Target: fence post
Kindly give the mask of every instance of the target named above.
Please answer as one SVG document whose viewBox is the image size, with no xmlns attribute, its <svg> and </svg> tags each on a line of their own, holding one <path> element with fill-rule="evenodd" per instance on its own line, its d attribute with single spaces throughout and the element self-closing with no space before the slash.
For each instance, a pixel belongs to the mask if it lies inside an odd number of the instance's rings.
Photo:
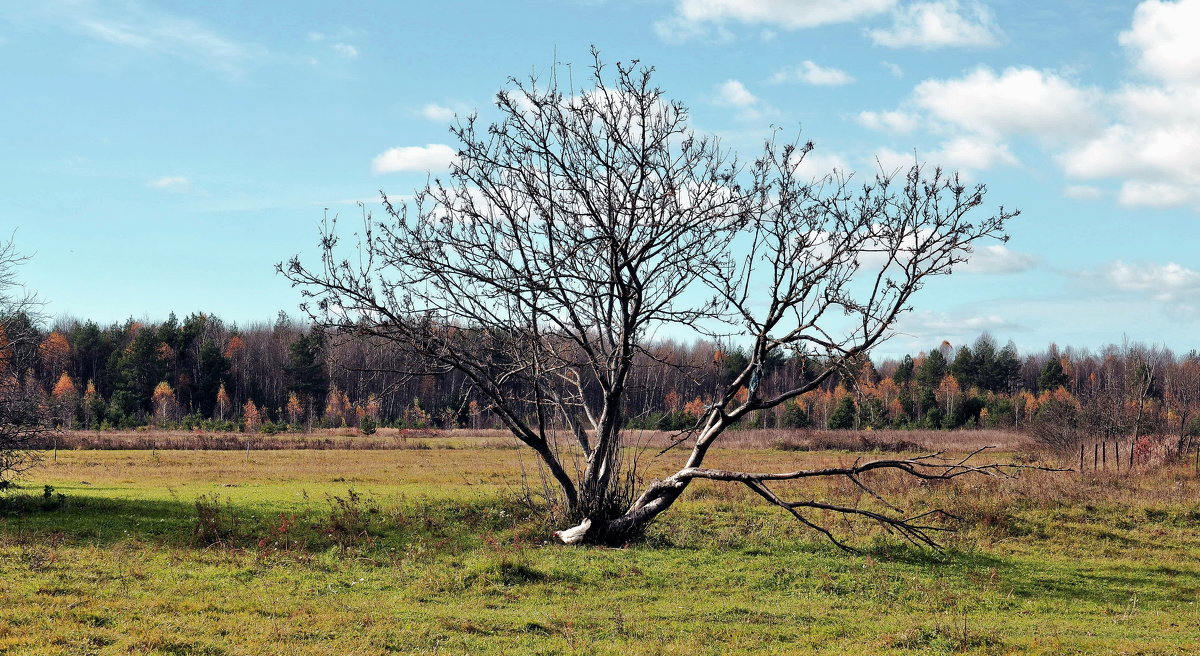
<svg viewBox="0 0 1200 656">
<path fill-rule="evenodd" d="M 1093 443 L 1093 470 L 1097 470 L 1099 463 L 1099 443 Z"/>
<path fill-rule="evenodd" d="M 1084 456 L 1084 452 L 1085 446 L 1081 443 L 1079 447 L 1079 469 L 1081 476 L 1083 472 L 1085 464 Z"/>
<path fill-rule="evenodd" d="M 1132 472 L 1134 465 L 1134 450 L 1135 443 L 1132 439 L 1130 443 L 1129 468 Z"/>
<path fill-rule="evenodd" d="M 1115 454 L 1114 456 L 1115 468 L 1117 472 L 1119 472 L 1121 461 L 1119 447 L 1119 440 L 1114 440 L 1114 450 Z"/>
<path fill-rule="evenodd" d="M 1107 466 L 1107 441 L 1103 441 L 1101 447 L 1102 469 L 1106 470 Z"/>
</svg>

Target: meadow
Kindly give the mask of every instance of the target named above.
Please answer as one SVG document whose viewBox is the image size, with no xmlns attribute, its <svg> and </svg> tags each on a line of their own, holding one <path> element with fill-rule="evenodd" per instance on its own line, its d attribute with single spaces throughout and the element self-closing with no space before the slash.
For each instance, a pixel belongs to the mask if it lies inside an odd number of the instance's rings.
<svg viewBox="0 0 1200 656">
<path fill-rule="evenodd" d="M 958 516 L 941 552 L 911 547 L 869 525 L 822 518 L 863 553 L 849 554 L 739 488 L 700 483 L 639 542 L 622 549 L 578 548 L 549 543 L 551 525 L 524 497 L 539 481 L 535 462 L 500 435 L 384 435 L 368 438 L 317 436 L 309 447 L 202 450 L 187 434 L 107 436 L 106 449 L 60 448 L 0 499 L 0 654 L 786 654 L 1044 653 L 1183 654 L 1200 652 L 1200 482 L 1191 466 L 1148 466 L 1129 472 L 1026 472 L 1015 479 L 961 479 L 926 486 L 892 475 L 874 481 L 889 500 L 906 509 L 944 508 Z M 745 433 L 713 456 L 712 465 L 766 470 L 805 467 L 946 446 L 959 452 L 987 440 L 1005 449 L 986 458 L 1052 465 L 1071 465 L 1025 447 L 1019 435 L 974 433 Z M 793 485 L 790 493 L 865 503 L 860 491 L 842 480 Z M 652 476 L 667 469 L 650 446 L 643 461 Z"/>
</svg>

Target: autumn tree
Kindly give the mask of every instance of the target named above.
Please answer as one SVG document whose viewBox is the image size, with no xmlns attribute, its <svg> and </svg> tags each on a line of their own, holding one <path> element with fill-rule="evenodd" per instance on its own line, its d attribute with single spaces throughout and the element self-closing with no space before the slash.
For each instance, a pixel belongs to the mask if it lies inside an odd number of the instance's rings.
<svg viewBox="0 0 1200 656">
<path fill-rule="evenodd" d="M 217 390 L 214 408 L 215 418 L 221 421 L 225 421 L 233 407 L 232 401 L 225 388 L 225 384 L 221 383 Z"/>
<path fill-rule="evenodd" d="M 885 338 L 924 284 L 966 260 L 975 242 L 1002 236 L 1009 210 L 971 218 L 984 201 L 984 186 L 968 186 L 939 169 L 917 164 L 898 174 L 883 172 L 860 183 L 840 170 L 814 180 L 799 167 L 813 145 L 769 140 L 758 158 L 742 164 L 713 139 L 689 130 L 687 109 L 653 86 L 651 69 L 631 64 L 605 68 L 596 56 L 587 91 L 570 93 L 555 80 L 514 81 L 495 98 L 501 120 L 485 127 L 472 115 L 451 128 L 460 145 L 447 180 L 433 180 L 404 205 L 384 196 L 385 218 L 367 217 L 351 253 L 344 252 L 335 217 L 322 229 L 320 262 L 312 266 L 297 257 L 278 267 L 309 299 L 304 308 L 333 335 L 369 335 L 396 346 L 394 369 L 419 374 L 457 372 L 520 442 L 535 452 L 559 491 L 567 521 L 592 520 L 587 542 L 620 544 L 636 536 L 699 479 L 739 483 L 832 539 L 821 518 L 831 512 L 877 521 L 919 543 L 934 544 L 925 522 L 882 505 L 876 510 L 811 500 L 790 501 L 774 490 L 777 481 L 837 475 L 862 483 L 865 473 L 887 469 L 934 480 L 999 468 L 931 459 L 879 459 L 845 467 L 769 474 L 706 468 L 706 456 L 728 429 L 761 410 L 773 408 L 818 388 Z M 659 480 L 643 482 L 636 468 L 636 443 L 625 431 L 630 394 L 651 335 L 666 328 L 742 336 L 744 359 L 730 366 L 681 446 L 679 469 Z M 787 352 L 812 360 L 812 375 L 784 388 L 764 384 L 765 363 Z M 572 438 L 570 446 L 555 437 L 560 429 Z"/>
<path fill-rule="evenodd" d="M 43 390 L 33 381 L 30 372 L 32 361 L 27 355 L 35 352 L 39 344 L 39 337 L 35 325 L 35 313 L 39 306 L 37 299 L 20 284 L 16 269 L 28 259 L 17 251 L 13 240 L 0 241 L 0 481 L 7 481 L 10 477 L 26 470 L 38 461 L 38 454 L 32 449 L 40 437 L 53 429 L 42 400 Z"/>
<path fill-rule="evenodd" d="M 262 425 L 262 415 L 258 407 L 253 400 L 247 400 L 242 409 L 243 424 L 245 432 L 250 433 L 258 432 Z"/>
<path fill-rule="evenodd" d="M 51 414 L 58 426 L 70 428 L 75 420 L 75 413 L 79 400 L 78 391 L 69 374 L 64 371 L 59 376 L 57 381 L 51 391 Z"/>
<path fill-rule="evenodd" d="M 154 418 L 159 425 L 180 419 L 179 405 L 176 399 L 174 391 L 166 381 L 161 381 L 155 387 L 152 394 L 152 400 L 154 411 Z"/>
<path fill-rule="evenodd" d="M 303 421 L 304 415 L 303 408 L 296 393 L 291 391 L 288 396 L 285 413 L 288 423 L 294 425 L 299 425 Z"/>
</svg>

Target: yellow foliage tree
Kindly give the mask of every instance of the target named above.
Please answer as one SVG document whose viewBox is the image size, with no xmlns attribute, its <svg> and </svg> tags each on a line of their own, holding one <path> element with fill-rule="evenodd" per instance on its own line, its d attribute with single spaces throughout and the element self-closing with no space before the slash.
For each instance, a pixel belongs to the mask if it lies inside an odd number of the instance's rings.
<svg viewBox="0 0 1200 656">
<path fill-rule="evenodd" d="M 242 410 L 244 427 L 245 432 L 250 433 L 258 432 L 262 424 L 262 417 L 259 409 L 255 404 L 252 399 L 248 399 L 244 405 Z"/>
<path fill-rule="evenodd" d="M 286 411 L 287 418 L 289 423 L 296 425 L 300 424 L 303 418 L 303 411 L 302 406 L 296 393 L 290 391 L 287 402 Z"/>
<path fill-rule="evenodd" d="M 156 385 L 152 394 L 152 401 L 156 423 L 160 425 L 165 422 L 173 421 L 178 419 L 178 411 L 179 407 L 175 397 L 174 392 L 171 387 L 165 380 Z"/>
<path fill-rule="evenodd" d="M 215 407 L 218 420 L 225 421 L 229 414 L 232 408 L 232 402 L 228 394 L 225 389 L 224 383 L 221 383 L 218 390 Z"/>
</svg>

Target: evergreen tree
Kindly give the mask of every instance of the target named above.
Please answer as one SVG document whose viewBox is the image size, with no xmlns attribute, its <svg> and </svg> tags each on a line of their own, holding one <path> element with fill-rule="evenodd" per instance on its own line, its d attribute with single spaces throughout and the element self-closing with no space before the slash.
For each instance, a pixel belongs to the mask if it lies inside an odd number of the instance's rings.
<svg viewBox="0 0 1200 656">
<path fill-rule="evenodd" d="M 903 388 L 907 383 L 913 379 L 915 366 L 912 357 L 906 353 L 893 375 L 893 380 L 899 387 Z"/>
<path fill-rule="evenodd" d="M 947 370 L 952 374 L 963 388 L 969 388 L 973 386 L 979 386 L 979 373 L 978 364 L 976 359 L 970 348 L 964 345 L 958 349 L 954 360 Z"/>
<path fill-rule="evenodd" d="M 200 350 L 199 355 L 196 405 L 200 413 L 204 416 L 212 416 L 216 402 L 218 391 L 224 383 L 228 381 L 230 373 L 230 362 L 222 353 L 221 349 L 212 341 L 205 341 Z"/>
<path fill-rule="evenodd" d="M 1061 386 L 1066 387 L 1071 381 L 1064 371 L 1061 361 L 1058 357 L 1051 357 L 1044 366 L 1038 378 L 1037 384 L 1039 391 L 1052 391 Z"/>
<path fill-rule="evenodd" d="M 289 346 L 287 363 L 284 367 L 288 391 L 298 395 L 309 417 L 313 416 L 313 409 L 320 403 L 324 401 L 329 389 L 329 379 L 324 360 L 324 337 L 319 331 L 313 330 L 298 339 Z"/>
<path fill-rule="evenodd" d="M 947 372 L 947 362 L 940 350 L 935 349 L 931 351 L 916 373 L 916 379 L 921 386 L 927 389 L 933 389 L 937 387 Z"/>
<path fill-rule="evenodd" d="M 857 410 L 854 402 L 852 396 L 844 396 L 830 416 L 827 426 L 830 429 L 853 429 Z"/>
</svg>

